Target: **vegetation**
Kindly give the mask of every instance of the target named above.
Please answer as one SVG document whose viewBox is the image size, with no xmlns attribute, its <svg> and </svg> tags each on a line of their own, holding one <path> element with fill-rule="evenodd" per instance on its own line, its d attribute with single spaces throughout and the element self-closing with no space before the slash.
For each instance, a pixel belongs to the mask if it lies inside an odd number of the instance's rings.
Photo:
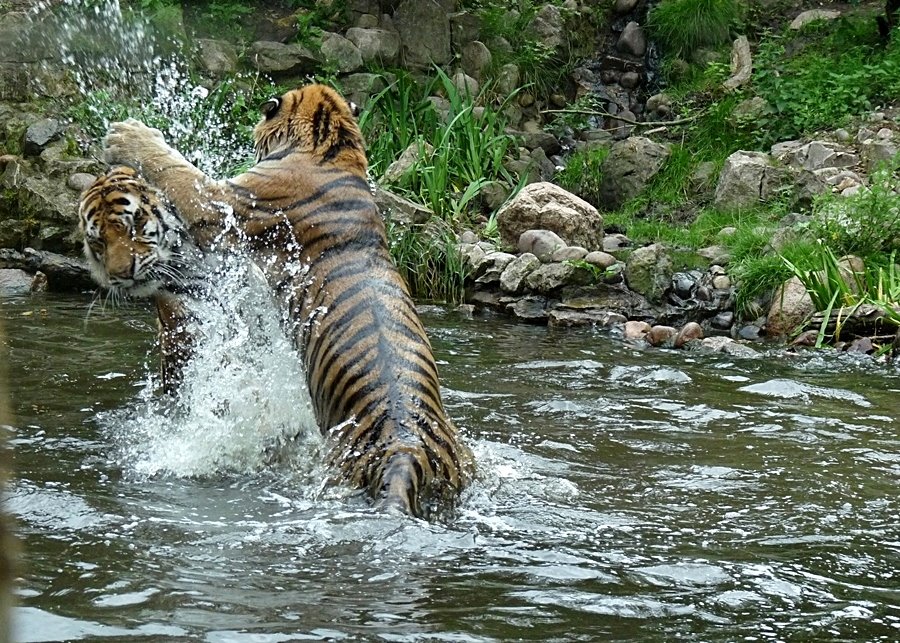
<svg viewBox="0 0 900 643">
<path fill-rule="evenodd" d="M 651 32 L 668 51 L 677 55 L 688 56 L 698 49 L 705 46 L 717 46 L 730 41 L 730 29 L 737 25 L 741 16 L 739 0 L 663 0 L 648 13 L 647 25 Z"/>
</svg>

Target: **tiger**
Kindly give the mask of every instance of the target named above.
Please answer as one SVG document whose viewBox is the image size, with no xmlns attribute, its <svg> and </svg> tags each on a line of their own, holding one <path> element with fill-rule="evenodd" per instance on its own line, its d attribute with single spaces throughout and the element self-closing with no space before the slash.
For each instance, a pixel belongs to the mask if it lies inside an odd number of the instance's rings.
<svg viewBox="0 0 900 643">
<path fill-rule="evenodd" d="M 143 180 L 133 168 L 126 166 L 114 166 L 88 186 L 81 195 L 78 212 L 79 229 L 83 238 L 83 253 L 94 281 L 109 291 L 113 297 L 151 298 L 154 302 L 158 318 L 162 387 L 165 392 L 175 394 L 181 382 L 184 368 L 191 354 L 193 339 L 188 329 L 192 316 L 186 303 L 189 297 L 206 296 L 205 267 L 206 256 L 193 241 L 183 221 L 162 194 Z"/>
<path fill-rule="evenodd" d="M 108 161 L 133 165 L 175 205 L 203 249 L 223 242 L 248 248 L 265 273 L 288 322 L 288 331 L 305 367 L 307 383 L 318 427 L 327 439 L 329 465 L 339 481 L 364 491 L 374 506 L 428 519 L 452 509 L 474 474 L 474 457 L 443 408 L 436 365 L 430 344 L 407 287 L 391 259 L 385 227 L 370 190 L 363 137 L 349 105 L 332 87 L 313 83 L 265 101 L 253 133 L 256 165 L 232 179 L 217 181 L 205 175 L 166 143 L 161 133 L 133 119 L 111 124 L 104 143 Z"/>
</svg>

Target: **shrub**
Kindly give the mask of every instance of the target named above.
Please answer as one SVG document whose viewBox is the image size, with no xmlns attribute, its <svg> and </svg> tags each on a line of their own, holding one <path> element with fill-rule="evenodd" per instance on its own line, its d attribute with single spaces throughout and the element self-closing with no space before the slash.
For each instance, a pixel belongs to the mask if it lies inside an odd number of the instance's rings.
<svg viewBox="0 0 900 643">
<path fill-rule="evenodd" d="M 565 168 L 556 175 L 554 180 L 557 184 L 575 194 L 589 203 L 599 208 L 601 203 L 600 187 L 602 180 L 601 165 L 609 153 L 609 148 L 605 147 L 600 148 L 580 150 L 574 153 L 568 160 Z"/>
<path fill-rule="evenodd" d="M 720 45 L 729 41 L 731 27 L 739 21 L 741 15 L 739 3 L 735 0 L 663 0 L 648 13 L 647 22 L 648 29 L 662 44 L 668 52 L 676 55 L 687 56 L 700 47 Z"/>
</svg>

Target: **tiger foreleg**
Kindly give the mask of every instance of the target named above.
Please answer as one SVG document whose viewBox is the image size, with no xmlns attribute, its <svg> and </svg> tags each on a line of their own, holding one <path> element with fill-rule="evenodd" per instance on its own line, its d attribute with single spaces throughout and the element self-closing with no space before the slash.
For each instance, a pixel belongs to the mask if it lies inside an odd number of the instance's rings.
<svg viewBox="0 0 900 643">
<path fill-rule="evenodd" d="M 173 395 L 177 393 L 184 379 L 184 371 L 194 352 L 195 338 L 190 329 L 190 324 L 193 317 L 181 299 L 165 293 L 158 293 L 155 298 L 158 317 L 157 321 L 160 352 L 160 367 L 163 389 L 166 394 Z"/>
</svg>

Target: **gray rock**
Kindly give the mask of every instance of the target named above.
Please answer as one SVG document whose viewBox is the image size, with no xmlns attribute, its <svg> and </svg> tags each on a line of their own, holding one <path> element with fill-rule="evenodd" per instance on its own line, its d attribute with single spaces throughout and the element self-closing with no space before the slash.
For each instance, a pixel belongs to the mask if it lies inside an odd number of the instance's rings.
<svg viewBox="0 0 900 643">
<path fill-rule="evenodd" d="M 475 277 L 475 283 L 482 285 L 487 285 L 499 283 L 503 272 L 512 261 L 516 258 L 515 255 L 494 251 L 485 254 L 481 260 L 473 268 L 472 276 Z"/>
<path fill-rule="evenodd" d="M 589 271 L 575 266 L 570 263 L 547 263 L 538 267 L 527 276 L 525 282 L 527 287 L 532 291 L 543 294 L 550 294 L 565 286 L 576 285 L 586 285 L 593 279 Z"/>
<path fill-rule="evenodd" d="M 251 65 L 257 70 L 277 78 L 295 77 L 314 73 L 321 65 L 320 58 L 303 46 L 298 44 L 287 44 L 271 41 L 256 41 L 251 46 L 247 57 Z"/>
<path fill-rule="evenodd" d="M 622 315 L 613 311 L 591 310 L 572 310 L 557 307 L 549 312 L 548 325 L 554 327 L 592 326 L 604 328 L 608 328 L 620 326 L 626 322 L 626 318 Z"/>
<path fill-rule="evenodd" d="M 347 30 L 346 36 L 357 48 L 363 61 L 367 63 L 377 63 L 387 66 L 396 65 L 400 50 L 400 36 L 395 32 L 383 29 L 355 27 Z"/>
<path fill-rule="evenodd" d="M 861 152 L 867 172 L 873 172 L 882 164 L 891 162 L 900 149 L 893 141 L 882 139 L 870 139 L 861 144 Z"/>
<path fill-rule="evenodd" d="M 465 244 L 471 244 L 473 245 L 479 243 L 479 238 L 473 231 L 469 230 L 465 230 L 460 234 L 459 242 Z"/>
<path fill-rule="evenodd" d="M 731 253 L 726 247 L 718 245 L 714 245 L 697 250 L 697 255 L 712 264 L 727 265 L 731 259 Z"/>
<path fill-rule="evenodd" d="M 0 295 L 24 295 L 30 293 L 33 279 L 33 276 L 22 270 L 18 269 L 0 268 Z"/>
<path fill-rule="evenodd" d="M 792 332 L 808 317 L 816 310 L 811 298 L 802 282 L 796 277 L 792 277 L 776 290 L 768 315 L 766 327 L 767 333 L 772 336 L 783 336 Z"/>
<path fill-rule="evenodd" d="M 771 156 L 762 152 L 738 151 L 728 157 L 720 175 L 715 194 L 714 202 L 718 207 L 726 209 L 736 209 L 754 206 L 762 202 L 766 202 L 782 193 L 791 184 L 791 175 L 789 171 L 776 165 Z"/>
<path fill-rule="evenodd" d="M 465 45 L 462 49 L 460 63 L 463 71 L 469 76 L 477 80 L 481 81 L 483 72 L 489 68 L 492 62 L 492 54 L 485 44 L 476 40 Z"/>
<path fill-rule="evenodd" d="M 520 253 L 530 253 L 535 255 L 540 261 L 545 262 L 551 261 L 552 255 L 558 249 L 567 247 L 567 242 L 552 231 L 536 229 L 537 230 L 526 230 L 520 236 L 517 244 L 517 248 Z"/>
<path fill-rule="evenodd" d="M 710 321 L 710 325 L 714 328 L 720 330 L 729 330 L 734 322 L 734 313 L 731 311 L 724 311 L 714 316 Z"/>
<path fill-rule="evenodd" d="M 379 210 L 384 218 L 400 225 L 425 224 L 434 215 L 431 210 L 393 193 L 377 185 L 374 192 L 374 200 Z"/>
<path fill-rule="evenodd" d="M 657 347 L 671 344 L 677 334 L 677 330 L 671 326 L 657 325 L 652 327 L 646 336 L 646 341 L 652 346 Z"/>
<path fill-rule="evenodd" d="M 203 69 L 213 75 L 221 75 L 232 74 L 237 71 L 239 58 L 237 49 L 231 42 L 215 39 L 201 39 L 197 39 L 199 62 Z"/>
<path fill-rule="evenodd" d="M 95 175 L 87 173 L 75 173 L 69 177 L 66 183 L 67 187 L 79 193 L 81 193 L 94 183 L 97 177 Z"/>
<path fill-rule="evenodd" d="M 674 339 L 673 344 L 675 348 L 682 348 L 689 342 L 704 338 L 703 328 L 697 322 L 689 322 L 679 330 Z"/>
<path fill-rule="evenodd" d="M 502 66 L 497 73 L 496 84 L 495 86 L 498 93 L 502 96 L 508 96 L 514 92 L 520 85 L 520 72 L 518 66 L 513 63 L 507 63 Z"/>
<path fill-rule="evenodd" d="M 722 353 L 741 358 L 752 358 L 759 357 L 760 353 L 749 347 L 739 343 L 728 337 L 719 336 L 708 337 L 696 342 L 691 343 L 690 346 L 706 352 Z"/>
<path fill-rule="evenodd" d="M 549 230 L 557 234 L 569 244 L 583 247 L 590 251 L 601 248 L 603 237 L 603 220 L 597 209 L 576 196 L 551 183 L 541 182 L 526 186 L 497 212 L 497 221 L 502 243 L 508 247 L 516 247 L 520 236 L 524 231 L 538 229 Z"/>
<path fill-rule="evenodd" d="M 852 149 L 829 141 L 812 141 L 797 147 L 778 148 L 774 145 L 772 149 L 781 151 L 775 158 L 793 168 L 815 171 L 825 168 L 849 168 L 858 165 L 859 157 Z"/>
<path fill-rule="evenodd" d="M 673 264 L 666 248 L 660 244 L 653 244 L 635 250 L 627 260 L 624 274 L 626 283 L 630 289 L 644 296 L 652 303 L 662 302 L 665 291 L 669 287 L 673 273 Z"/>
<path fill-rule="evenodd" d="M 740 35 L 733 43 L 731 62 L 732 76 L 723 83 L 723 87 L 728 90 L 733 90 L 747 83 L 750 79 L 752 72 L 752 60 L 749 42 L 746 36 Z"/>
<path fill-rule="evenodd" d="M 645 104 L 647 111 L 659 113 L 661 115 L 666 115 L 672 112 L 672 99 L 667 93 L 657 93 L 648 98 Z"/>
<path fill-rule="evenodd" d="M 609 253 L 632 247 L 631 246 L 632 244 L 631 240 L 621 233 L 616 233 L 604 236 L 603 243 L 603 251 Z"/>
<path fill-rule="evenodd" d="M 478 81 L 461 71 L 459 71 L 451 77 L 451 81 L 457 92 L 463 96 L 475 97 L 478 95 L 480 88 Z"/>
<path fill-rule="evenodd" d="M 450 14 L 451 38 L 454 48 L 458 49 L 465 44 L 479 39 L 479 35 L 481 26 L 481 21 L 478 16 L 466 11 L 458 11 L 460 12 Z"/>
<path fill-rule="evenodd" d="M 612 133 L 613 138 L 616 140 L 622 140 L 628 138 L 634 130 L 634 126 L 633 124 L 637 119 L 636 115 L 628 109 L 624 109 L 617 114 L 622 118 L 620 119 L 612 119 L 614 126 Z"/>
<path fill-rule="evenodd" d="M 638 0 L 616 0 L 614 9 L 616 13 L 621 14 L 625 14 L 631 12 L 638 5 Z"/>
<path fill-rule="evenodd" d="M 606 252 L 600 251 L 593 251 L 584 256 L 584 260 L 588 263 L 596 266 L 604 270 L 608 269 L 617 263 L 617 259 L 612 255 Z"/>
<path fill-rule="evenodd" d="M 382 180 L 388 183 L 396 183 L 403 179 L 421 160 L 430 158 L 434 151 L 433 147 L 427 142 L 423 142 L 423 150 L 417 141 L 407 147 L 395 161 L 388 166 L 384 173 Z"/>
<path fill-rule="evenodd" d="M 451 35 L 449 14 L 442 5 L 434 0 L 403 0 L 394 12 L 394 22 L 400 37 L 401 47 L 401 61 L 408 67 L 421 69 L 428 68 L 432 65 L 443 65 L 451 61 Z"/>
<path fill-rule="evenodd" d="M 616 44 L 616 49 L 621 52 L 635 56 L 641 57 L 646 53 L 647 41 L 646 36 L 641 26 L 636 22 L 632 21 L 627 24 L 623 30 Z"/>
<path fill-rule="evenodd" d="M 549 4 L 544 4 L 538 11 L 529 27 L 531 33 L 539 43 L 551 50 L 558 48 L 563 42 L 563 24 L 562 15 L 559 7 Z"/>
<path fill-rule="evenodd" d="M 527 276 L 541 265 L 540 260 L 533 254 L 526 252 L 519 255 L 508 264 L 500 276 L 500 287 L 503 292 L 510 294 L 519 294 L 523 292 Z"/>
<path fill-rule="evenodd" d="M 62 133 L 62 129 L 59 121 L 52 118 L 46 118 L 38 121 L 32 124 L 26 129 L 23 141 L 23 151 L 26 156 L 38 156 L 47 146 L 51 142 L 59 137 Z"/>
<path fill-rule="evenodd" d="M 586 249 L 576 246 L 565 246 L 554 251 L 550 257 L 550 261 L 555 262 L 571 261 L 584 259 L 587 254 L 588 254 Z"/>
<path fill-rule="evenodd" d="M 651 329 L 651 325 L 644 321 L 631 320 L 633 321 L 627 321 L 624 327 L 624 335 L 625 339 L 634 340 L 643 340 L 650 331 Z"/>
<path fill-rule="evenodd" d="M 834 20 L 840 17 L 841 13 L 840 11 L 817 9 L 803 11 L 796 16 L 788 27 L 793 30 L 799 30 L 808 24 L 817 21 L 829 21 Z"/>
<path fill-rule="evenodd" d="M 341 86 L 342 92 L 345 98 L 359 105 L 367 105 L 371 96 L 383 90 L 388 86 L 384 76 L 380 74 L 361 72 L 349 74 L 341 78 Z"/>
<path fill-rule="evenodd" d="M 327 62 L 333 64 L 340 72 L 345 74 L 353 72 L 361 68 L 363 64 L 361 53 L 357 46 L 340 34 L 327 32 L 322 35 L 320 48 L 320 52 Z"/>
<path fill-rule="evenodd" d="M 605 206 L 611 210 L 616 209 L 630 199 L 640 194 L 652 177 L 659 172 L 669 155 L 668 146 L 657 143 L 645 137 L 636 136 L 613 144 L 608 155 L 602 164 L 601 169 L 602 178 L 600 192 Z"/>
<path fill-rule="evenodd" d="M 547 308 L 547 302 L 546 298 L 538 296 L 528 296 L 518 300 L 508 306 L 507 310 L 516 317 L 521 320 L 533 323 L 546 323 L 549 315 Z"/>
<path fill-rule="evenodd" d="M 638 86 L 641 80 L 641 76 L 636 72 L 624 72 L 620 77 L 619 82 L 622 87 L 628 89 L 633 89 Z"/>
</svg>

